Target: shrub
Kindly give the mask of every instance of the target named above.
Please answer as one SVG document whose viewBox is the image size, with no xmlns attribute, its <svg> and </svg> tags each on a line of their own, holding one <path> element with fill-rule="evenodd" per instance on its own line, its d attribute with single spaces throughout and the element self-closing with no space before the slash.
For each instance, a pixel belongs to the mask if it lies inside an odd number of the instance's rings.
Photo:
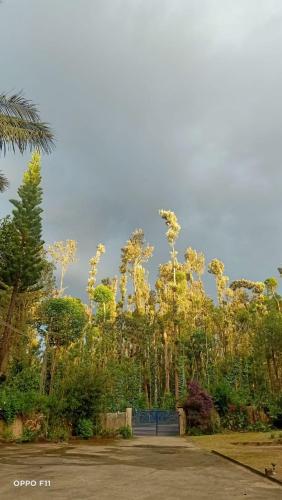
<svg viewBox="0 0 282 500">
<path fill-rule="evenodd" d="M 222 425 L 225 429 L 234 430 L 248 430 L 248 414 L 245 406 L 239 405 L 229 404 L 227 412 L 224 416 L 221 421 Z"/>
<path fill-rule="evenodd" d="M 60 413 L 77 429 L 80 419 L 90 419 L 93 423 L 100 410 L 101 397 L 102 391 L 102 380 L 100 374 L 95 371 L 92 366 L 82 366 L 75 368 L 64 381 L 61 387 L 62 394 L 61 396 L 62 406 Z M 56 396 L 59 400 L 60 395 Z"/>
<path fill-rule="evenodd" d="M 15 419 L 19 415 L 28 415 L 41 410 L 46 404 L 46 397 L 40 395 L 34 391 L 24 392 L 20 390 L 13 389 L 7 386 L 3 388 L 0 392 L 0 417 L 4 419 L 7 424 L 11 424 Z"/>
<path fill-rule="evenodd" d="M 258 421 L 252 424 L 248 425 L 247 430 L 250 431 L 263 432 L 267 432 L 271 430 L 271 425 L 268 424 L 263 422 Z"/>
<path fill-rule="evenodd" d="M 272 401 L 269 405 L 269 411 L 274 427 L 281 429 L 282 427 L 282 395 L 279 395 L 273 403 Z"/>
<path fill-rule="evenodd" d="M 93 431 L 93 422 L 89 419 L 83 418 L 78 421 L 77 428 L 77 435 L 85 439 L 89 439 L 89 438 L 93 437 L 94 432 Z"/>
<path fill-rule="evenodd" d="M 11 424 L 15 419 L 18 414 L 21 413 L 23 400 L 22 394 L 17 391 L 13 392 L 3 388 L 0 392 L 0 415 L 7 424 Z"/>
<path fill-rule="evenodd" d="M 192 436 L 196 436 L 203 435 L 203 433 L 199 427 L 192 427 L 188 429 L 188 435 Z"/>
<path fill-rule="evenodd" d="M 6 442 L 13 442 L 15 439 L 13 432 L 9 429 L 4 429 L 3 433 L 2 431 L 2 437 L 1 435 L 2 439 Z"/>
<path fill-rule="evenodd" d="M 132 430 L 129 426 L 125 426 L 118 429 L 118 431 L 119 435 L 124 439 L 128 439 L 132 438 Z"/>
<path fill-rule="evenodd" d="M 204 432 L 211 432 L 211 413 L 213 408 L 213 404 L 212 397 L 203 389 L 201 387 L 197 381 L 191 381 L 188 385 L 188 398 L 183 406 L 187 416 L 188 429 L 193 428 L 197 428 Z"/>
<path fill-rule="evenodd" d="M 33 442 L 37 440 L 38 436 L 38 432 L 32 430 L 32 429 L 25 427 L 23 430 L 22 436 L 16 440 L 19 443 Z"/>
<path fill-rule="evenodd" d="M 49 427 L 47 436 L 50 441 L 59 442 L 63 441 L 64 442 L 68 441 L 70 436 L 70 430 L 68 426 L 64 423 L 60 423 L 62 424 L 57 424 L 51 427 L 52 426 Z"/>
<path fill-rule="evenodd" d="M 213 392 L 213 398 L 215 406 L 217 409 L 220 415 L 222 416 L 226 414 L 228 410 L 228 405 L 233 402 L 233 392 L 231 388 L 228 383 L 224 382 L 220 382 L 215 388 Z"/>
</svg>

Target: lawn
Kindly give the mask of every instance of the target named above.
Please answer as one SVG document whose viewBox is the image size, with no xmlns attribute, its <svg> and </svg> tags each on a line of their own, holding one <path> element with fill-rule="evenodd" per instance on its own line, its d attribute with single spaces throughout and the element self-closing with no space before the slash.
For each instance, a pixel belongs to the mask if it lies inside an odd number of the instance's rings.
<svg viewBox="0 0 282 500">
<path fill-rule="evenodd" d="M 208 450 L 214 450 L 219 452 L 263 472 L 266 467 L 270 467 L 271 463 L 275 463 L 277 475 L 273 477 L 282 480 L 282 431 L 275 432 L 249 432 L 245 433 L 237 432 L 233 432 L 221 434 L 198 436 L 190 436 L 188 439 L 198 446 Z"/>
</svg>

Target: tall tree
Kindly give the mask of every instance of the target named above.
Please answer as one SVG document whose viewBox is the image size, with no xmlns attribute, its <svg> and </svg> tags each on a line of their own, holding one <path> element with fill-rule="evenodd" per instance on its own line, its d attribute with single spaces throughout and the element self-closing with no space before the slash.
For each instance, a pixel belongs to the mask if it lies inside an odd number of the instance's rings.
<svg viewBox="0 0 282 500">
<path fill-rule="evenodd" d="M 13 212 L 13 218 L 4 220 L 2 224 L 0 234 L 0 280 L 6 288 L 8 287 L 10 291 L 10 300 L 7 312 L 4 329 L 2 333 L 0 349 L 0 375 L 5 375 L 8 365 L 9 355 L 13 340 L 12 329 L 13 316 L 15 309 L 18 294 L 29 291 L 33 291 L 40 286 L 40 280 L 44 266 L 43 255 L 43 242 L 41 238 L 42 230 L 41 214 L 42 210 L 40 206 L 42 199 L 40 157 L 40 153 L 34 153 L 26 171 L 24 175 L 23 182 L 18 190 L 19 200 L 10 200 L 14 207 Z"/>
<path fill-rule="evenodd" d="M 64 278 L 67 270 L 70 264 L 76 262 L 77 242 L 74 240 L 68 240 L 64 241 L 60 241 L 56 242 L 48 247 L 48 252 L 52 259 L 54 263 L 60 266 L 60 287 L 57 293 L 59 297 L 63 296 L 65 288 L 63 286 Z"/>
<path fill-rule="evenodd" d="M 170 361 L 169 344 L 171 340 L 170 337 L 173 337 L 173 342 L 176 346 L 176 334 L 177 336 L 175 319 L 176 311 L 176 298 L 177 284 L 176 273 L 178 264 L 177 259 L 177 252 L 175 249 L 175 244 L 181 229 L 176 216 L 174 212 L 166 210 L 159 210 L 160 215 L 168 227 L 166 234 L 168 242 L 171 248 L 171 260 L 168 265 L 172 270 L 172 286 L 168 287 L 172 290 L 172 308 L 169 320 L 167 323 L 167 327 L 164 327 L 163 335 L 164 343 L 165 373 L 165 393 L 170 393 Z M 177 398 L 179 393 L 178 384 L 178 371 L 175 369 L 175 392 Z M 160 267 L 160 273 L 162 270 L 161 265 Z"/>
</svg>

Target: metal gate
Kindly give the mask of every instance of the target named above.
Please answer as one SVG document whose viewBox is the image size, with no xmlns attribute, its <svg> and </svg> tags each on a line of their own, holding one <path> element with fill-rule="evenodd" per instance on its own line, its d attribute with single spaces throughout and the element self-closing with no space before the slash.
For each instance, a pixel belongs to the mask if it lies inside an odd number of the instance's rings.
<svg viewBox="0 0 282 500">
<path fill-rule="evenodd" d="M 146 436 L 151 435 L 156 436 L 172 436 L 179 435 L 179 415 L 177 411 L 169 410 L 135 410 L 133 413 L 133 436 Z"/>
</svg>

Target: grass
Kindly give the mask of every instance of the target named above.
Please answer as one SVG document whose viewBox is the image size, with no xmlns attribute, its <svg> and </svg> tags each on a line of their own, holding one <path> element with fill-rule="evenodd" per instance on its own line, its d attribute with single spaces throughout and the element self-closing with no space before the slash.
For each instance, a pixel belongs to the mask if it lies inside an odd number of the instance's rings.
<svg viewBox="0 0 282 500">
<path fill-rule="evenodd" d="M 215 450 L 223 454 L 235 459 L 264 473 L 265 467 L 270 467 L 272 462 L 276 464 L 276 478 L 282 480 L 282 446 L 281 431 L 279 432 L 249 432 L 245 433 L 235 432 L 220 434 L 188 437 L 188 439 L 196 445 L 207 450 Z"/>
</svg>

